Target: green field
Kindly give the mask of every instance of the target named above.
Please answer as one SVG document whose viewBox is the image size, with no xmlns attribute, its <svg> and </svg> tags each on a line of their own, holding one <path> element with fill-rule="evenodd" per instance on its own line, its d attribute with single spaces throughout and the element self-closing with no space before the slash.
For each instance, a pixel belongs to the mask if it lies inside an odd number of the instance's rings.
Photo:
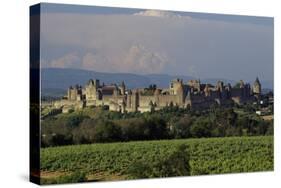
<svg viewBox="0 0 281 188">
<path fill-rule="evenodd" d="M 62 183 L 88 181 L 121 180 L 125 179 L 146 178 L 186 175 L 196 175 L 263 171 L 273 171 L 273 136 L 260 136 L 258 137 L 238 137 L 216 138 L 187 139 L 175 140 L 145 141 L 117 143 L 82 145 L 47 148 L 41 149 L 41 184 Z"/>
</svg>

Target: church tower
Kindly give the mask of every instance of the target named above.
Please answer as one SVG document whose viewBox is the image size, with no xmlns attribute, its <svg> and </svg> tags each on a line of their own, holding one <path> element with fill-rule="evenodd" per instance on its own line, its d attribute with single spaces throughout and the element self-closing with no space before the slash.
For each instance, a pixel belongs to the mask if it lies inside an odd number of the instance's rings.
<svg viewBox="0 0 281 188">
<path fill-rule="evenodd" d="M 253 88 L 252 88 L 254 96 L 255 95 L 260 95 L 261 93 L 261 84 L 258 78 L 258 76 L 253 84 Z"/>
</svg>

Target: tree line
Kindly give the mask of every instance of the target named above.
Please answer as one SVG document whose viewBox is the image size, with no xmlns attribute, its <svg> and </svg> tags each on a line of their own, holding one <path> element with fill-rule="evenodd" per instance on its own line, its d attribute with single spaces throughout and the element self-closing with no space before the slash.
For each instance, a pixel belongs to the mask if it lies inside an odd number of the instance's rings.
<svg viewBox="0 0 281 188">
<path fill-rule="evenodd" d="M 82 113 L 73 113 L 59 117 L 49 117 L 42 121 L 41 128 L 41 146 L 45 147 L 65 145 L 82 144 L 129 141 L 144 140 L 177 139 L 188 138 L 216 137 L 237 136 L 246 136 L 269 135 L 273 135 L 273 121 L 266 121 L 254 115 L 244 114 L 238 114 L 231 108 L 221 109 L 223 108 L 215 108 L 205 111 L 188 111 L 175 107 L 168 107 L 158 111 L 143 113 L 126 113 L 110 112 L 105 110 L 96 117 L 91 117 Z"/>
</svg>

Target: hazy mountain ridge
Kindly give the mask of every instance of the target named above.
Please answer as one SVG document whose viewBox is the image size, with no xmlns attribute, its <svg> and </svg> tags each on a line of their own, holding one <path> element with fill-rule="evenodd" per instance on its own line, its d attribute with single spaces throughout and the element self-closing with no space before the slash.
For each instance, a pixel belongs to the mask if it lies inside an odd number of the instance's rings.
<svg viewBox="0 0 281 188">
<path fill-rule="evenodd" d="M 178 78 L 183 79 L 185 82 L 191 79 L 195 79 L 194 77 L 190 76 L 173 75 L 161 74 L 156 74 L 140 75 L 128 73 L 105 73 L 85 70 L 77 69 L 72 69 L 50 68 L 43 68 L 41 71 L 42 95 L 51 95 L 52 93 L 57 95 L 66 91 L 69 86 L 78 84 L 84 86 L 89 79 L 99 79 L 101 83 L 109 84 L 114 83 L 120 84 L 123 80 L 128 88 L 140 88 L 147 87 L 151 84 L 155 84 L 159 87 L 168 87 L 171 80 Z M 201 83 L 206 83 L 215 84 L 218 80 L 222 80 L 225 83 L 235 84 L 237 81 L 219 78 L 209 78 L 207 79 L 201 79 Z M 264 88 L 272 89 L 273 83 L 272 81 L 261 81 Z"/>
</svg>

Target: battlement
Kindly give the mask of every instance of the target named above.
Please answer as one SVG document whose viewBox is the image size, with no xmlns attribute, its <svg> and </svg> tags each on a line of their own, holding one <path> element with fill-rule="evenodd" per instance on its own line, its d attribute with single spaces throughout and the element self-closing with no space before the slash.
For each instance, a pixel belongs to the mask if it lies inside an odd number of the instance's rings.
<svg viewBox="0 0 281 188">
<path fill-rule="evenodd" d="M 69 87 L 67 94 L 67 100 L 62 100 L 56 103 L 56 107 L 59 107 L 67 109 L 73 108 L 78 109 L 88 106 L 108 106 L 110 110 L 115 111 L 126 112 L 124 111 L 133 112 L 138 111 L 143 112 L 160 109 L 172 105 L 178 106 L 182 108 L 191 108 L 198 109 L 207 108 L 214 104 L 221 105 L 228 105 L 234 103 L 240 104 L 254 100 L 256 96 L 260 95 L 261 91 L 261 84 L 257 78 L 251 89 L 250 84 L 239 81 L 234 88 L 229 84 L 225 84 L 219 80 L 215 86 L 208 83 L 201 84 L 200 80 L 190 80 L 184 83 L 182 79 L 177 78 L 170 82 L 169 88 L 158 88 L 154 85 L 147 88 L 136 88 L 132 90 L 127 90 L 124 80 L 120 85 L 115 83 L 108 85 L 102 84 L 101 86 L 99 80 L 90 79 L 84 87 L 77 85 Z M 64 112 L 69 110 L 63 110 Z"/>
</svg>

